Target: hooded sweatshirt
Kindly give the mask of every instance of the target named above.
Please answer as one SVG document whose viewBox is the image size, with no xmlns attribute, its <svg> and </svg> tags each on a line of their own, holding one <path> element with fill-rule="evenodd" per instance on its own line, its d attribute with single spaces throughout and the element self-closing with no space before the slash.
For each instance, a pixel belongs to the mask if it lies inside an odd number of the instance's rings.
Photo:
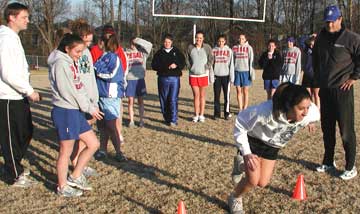
<svg viewBox="0 0 360 214">
<path fill-rule="evenodd" d="M 142 79 L 145 77 L 146 65 L 146 61 L 152 49 L 152 43 L 140 38 L 135 38 L 134 41 L 136 48 L 134 49 L 126 49 L 126 53 L 128 60 L 128 73 L 126 73 L 126 80 L 135 80 Z"/>
<path fill-rule="evenodd" d="M 247 42 L 243 45 L 236 45 L 232 48 L 234 55 L 235 71 L 242 72 L 248 72 L 248 71 L 252 72 L 253 68 L 253 63 L 254 55 L 252 47 Z"/>
<path fill-rule="evenodd" d="M 86 92 L 84 85 L 80 78 L 80 73 L 78 69 L 77 63 L 75 64 L 68 54 L 64 53 L 60 51 L 56 51 L 48 58 L 48 62 L 50 67 L 50 81 L 52 92 L 52 104 L 56 106 L 68 109 L 79 109 L 84 112 L 92 114 L 97 108 L 97 103 L 91 100 Z"/>
<path fill-rule="evenodd" d="M 78 65 L 79 65 L 78 69 L 80 73 L 80 78 L 81 80 L 84 84 L 85 89 L 90 98 L 93 103 L 98 103 L 99 99 L 99 93 L 97 87 L 93 63 L 92 59 L 91 54 L 88 48 L 84 48 L 86 49 L 83 51 L 82 55 L 78 61 Z"/>
<path fill-rule="evenodd" d="M 318 108 L 312 102 L 307 115 L 300 121 L 293 123 L 289 123 L 285 113 L 281 113 L 278 119 L 274 118 L 272 113 L 273 109 L 273 103 L 271 99 L 256 106 L 252 106 L 240 112 L 237 117 L 234 130 L 234 136 L 237 146 L 240 150 L 242 155 L 252 154 L 248 140 L 248 135 L 264 142 L 265 144 L 274 148 L 283 148 L 291 139 L 295 133 L 306 126 L 310 123 L 320 120 L 320 113 Z"/>
<path fill-rule="evenodd" d="M 291 47 L 293 48 L 288 48 L 283 52 L 284 63 L 282 67 L 281 75 L 296 75 L 296 83 L 298 84 L 300 80 L 301 68 L 301 53 L 300 49 L 296 47 Z"/>
<path fill-rule="evenodd" d="M 29 79 L 30 75 L 27 61 L 26 59 L 24 50 L 22 46 L 21 41 L 17 33 L 8 27 L 3 25 L 0 28 L 0 99 L 20 100 L 27 96 L 31 95 L 35 91 L 30 84 Z"/>
<path fill-rule="evenodd" d="M 226 45 L 222 48 L 218 47 L 213 48 L 214 64 L 214 75 L 217 76 L 229 76 L 230 74 L 230 81 L 234 83 L 234 68 L 233 53 L 231 49 Z"/>
<path fill-rule="evenodd" d="M 198 77 L 202 77 L 207 76 L 212 73 L 213 73 L 212 68 L 214 61 L 214 60 L 211 47 L 207 43 L 203 43 L 202 47 L 198 48 L 194 44 L 190 44 L 187 51 L 187 56 L 186 60 L 187 68 L 188 66 L 190 72 L 190 76 Z"/>
</svg>

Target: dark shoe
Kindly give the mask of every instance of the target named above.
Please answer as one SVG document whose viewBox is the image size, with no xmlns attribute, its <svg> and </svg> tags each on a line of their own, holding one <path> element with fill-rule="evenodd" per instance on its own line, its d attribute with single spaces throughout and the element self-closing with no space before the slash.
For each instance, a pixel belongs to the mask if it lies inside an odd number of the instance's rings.
<svg viewBox="0 0 360 214">
<path fill-rule="evenodd" d="M 127 159 L 122 152 L 121 153 L 117 153 L 115 156 L 115 159 L 120 162 L 125 161 L 127 161 Z"/>
</svg>

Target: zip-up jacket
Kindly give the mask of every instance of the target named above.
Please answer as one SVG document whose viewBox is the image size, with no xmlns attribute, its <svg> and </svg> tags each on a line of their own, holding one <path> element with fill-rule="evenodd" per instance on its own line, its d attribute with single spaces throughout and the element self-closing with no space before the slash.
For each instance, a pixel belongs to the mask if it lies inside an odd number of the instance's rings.
<svg viewBox="0 0 360 214">
<path fill-rule="evenodd" d="M 230 80 L 233 84 L 234 80 L 234 68 L 233 53 L 231 49 L 226 45 L 222 48 L 218 47 L 213 48 L 214 63 L 213 67 L 215 77 L 216 76 L 230 76 Z"/>
<path fill-rule="evenodd" d="M 272 112 L 273 108 L 273 103 L 271 99 L 256 106 L 252 106 L 240 112 L 237 117 L 234 130 L 234 136 L 237 146 L 240 150 L 242 155 L 252 154 L 248 140 L 248 135 L 263 141 L 267 145 L 276 148 L 281 148 L 285 146 L 293 136 L 297 132 L 312 122 L 318 121 L 320 118 L 320 113 L 318 108 L 312 102 L 307 114 L 302 121 L 291 123 L 288 122 L 285 113 L 281 113 L 278 119 L 275 119 Z"/>
<path fill-rule="evenodd" d="M 106 52 L 95 64 L 96 80 L 100 98 L 101 97 L 114 98 L 120 98 L 124 97 L 124 76 L 120 60 L 116 53 Z"/>
<path fill-rule="evenodd" d="M 263 70 L 262 76 L 263 80 L 274 80 L 279 79 L 281 68 L 282 70 L 282 65 L 283 63 L 281 55 L 279 51 L 276 50 L 275 49 L 271 59 L 268 58 L 268 51 L 263 52 L 259 60 L 259 64 L 260 66 Z"/>
<path fill-rule="evenodd" d="M 92 102 L 91 100 L 86 92 L 83 82 L 81 81 L 80 74 L 77 64 L 71 59 L 69 55 L 60 51 L 54 52 L 53 59 L 47 59 L 50 67 L 50 81 L 52 92 L 52 104 L 56 106 L 68 109 L 79 109 L 84 112 L 92 114 L 97 108 L 97 103 Z"/>
<path fill-rule="evenodd" d="M 134 49 L 126 49 L 126 52 L 129 63 L 128 64 L 128 73 L 124 74 L 126 75 L 126 80 L 135 80 L 142 79 L 145 77 L 146 65 L 146 61 L 152 49 L 152 43 L 140 38 L 135 38 L 134 41 L 136 48 Z"/>
<path fill-rule="evenodd" d="M 174 47 L 173 46 L 169 52 L 167 52 L 163 47 L 157 51 L 154 56 L 152 62 L 152 69 L 156 71 L 158 76 L 181 76 L 182 74 L 182 69 L 184 68 L 185 64 L 185 58 L 184 56 L 178 48 Z M 174 69 L 170 69 L 169 66 L 174 63 L 178 66 Z"/>
<path fill-rule="evenodd" d="M 281 75 L 295 75 L 296 77 L 296 84 L 299 84 L 301 72 L 301 53 L 300 49 L 296 47 L 291 47 L 293 48 L 288 48 L 284 51 L 283 55 L 284 61 L 282 68 Z"/>
<path fill-rule="evenodd" d="M 304 76 L 305 76 L 310 79 L 313 79 L 314 75 L 313 68 L 313 64 L 312 60 L 313 56 L 312 55 L 313 51 L 310 47 L 306 47 L 306 48 L 303 53 L 304 53 L 304 56 L 302 57 L 303 61 L 303 66 Z"/>
<path fill-rule="evenodd" d="M 346 29 L 342 29 L 337 38 L 331 39 L 332 34 L 323 29 L 317 37 L 313 50 L 313 58 L 314 80 L 315 86 L 322 88 L 336 88 L 342 85 L 346 80 L 351 79 L 357 80 L 360 76 L 360 36 L 357 34 Z"/>
<path fill-rule="evenodd" d="M 30 76 L 28 64 L 26 59 L 24 50 L 22 46 L 21 41 L 17 33 L 8 27 L 4 25 L 0 26 L 0 99 L 20 100 L 27 96 L 31 95 L 35 91 L 30 84 L 29 79 Z"/>
<path fill-rule="evenodd" d="M 200 77 L 207 76 L 214 71 L 212 69 L 214 59 L 210 45 L 203 43 L 203 45 L 201 48 L 197 48 L 194 44 L 190 44 L 188 48 L 187 53 L 186 63 L 188 68 L 189 68 L 190 76 Z"/>
</svg>

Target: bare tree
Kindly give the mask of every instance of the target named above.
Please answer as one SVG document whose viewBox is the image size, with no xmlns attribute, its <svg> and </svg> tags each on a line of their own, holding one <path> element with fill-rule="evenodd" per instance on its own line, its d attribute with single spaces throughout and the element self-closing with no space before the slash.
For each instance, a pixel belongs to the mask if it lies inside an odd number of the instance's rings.
<svg viewBox="0 0 360 214">
<path fill-rule="evenodd" d="M 114 25 L 114 4 L 113 0 L 110 0 L 110 22 L 113 27 Z"/>
<path fill-rule="evenodd" d="M 66 0 L 24 0 L 25 4 L 29 5 L 30 9 L 32 13 L 32 19 L 33 23 L 40 33 L 42 38 L 45 43 L 45 51 L 48 55 L 54 48 L 55 43 L 54 39 L 55 31 L 54 23 L 62 20 L 66 14 L 69 9 L 69 2 Z"/>
<path fill-rule="evenodd" d="M 8 0 L 2 0 L 0 3 L 0 24 L 2 24 L 3 15 L 2 12 L 5 8 L 8 3 Z M 5 20 L 4 20 L 5 22 L 7 21 Z"/>
<path fill-rule="evenodd" d="M 134 0 L 133 8 L 134 12 L 134 22 L 136 30 L 136 36 L 139 36 L 140 34 L 139 18 L 138 13 L 138 0 Z"/>
<path fill-rule="evenodd" d="M 117 18 L 118 16 L 117 21 L 118 21 L 117 24 L 117 33 L 120 37 L 121 33 L 121 29 L 122 13 L 122 2 L 124 1 L 120 0 L 118 2 L 118 11 Z"/>
</svg>

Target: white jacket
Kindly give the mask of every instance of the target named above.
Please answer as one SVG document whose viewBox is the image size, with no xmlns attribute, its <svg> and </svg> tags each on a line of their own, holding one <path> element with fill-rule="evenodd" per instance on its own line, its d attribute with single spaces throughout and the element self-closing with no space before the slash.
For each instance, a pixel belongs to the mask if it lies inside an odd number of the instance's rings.
<svg viewBox="0 0 360 214">
<path fill-rule="evenodd" d="M 23 99 L 23 97 L 31 95 L 35 91 L 30 84 L 29 79 L 30 76 L 28 63 L 27 63 L 24 50 L 22 46 L 21 41 L 17 33 L 8 27 L 3 25 L 0 28 L 0 99 L 19 100 Z"/>
<path fill-rule="evenodd" d="M 320 120 L 320 113 L 318 108 L 312 102 L 307 114 L 302 121 L 291 123 L 288 122 L 285 114 L 281 113 L 279 119 L 275 120 L 272 113 L 272 100 L 269 100 L 260 104 L 256 106 L 252 106 L 240 112 L 237 117 L 235 124 L 234 133 L 236 144 L 240 150 L 243 155 L 251 154 L 251 152 L 248 140 L 248 135 L 252 137 L 256 138 L 262 141 L 267 145 L 276 148 L 281 148 L 285 146 L 295 133 L 306 126 L 310 123 Z"/>
</svg>

